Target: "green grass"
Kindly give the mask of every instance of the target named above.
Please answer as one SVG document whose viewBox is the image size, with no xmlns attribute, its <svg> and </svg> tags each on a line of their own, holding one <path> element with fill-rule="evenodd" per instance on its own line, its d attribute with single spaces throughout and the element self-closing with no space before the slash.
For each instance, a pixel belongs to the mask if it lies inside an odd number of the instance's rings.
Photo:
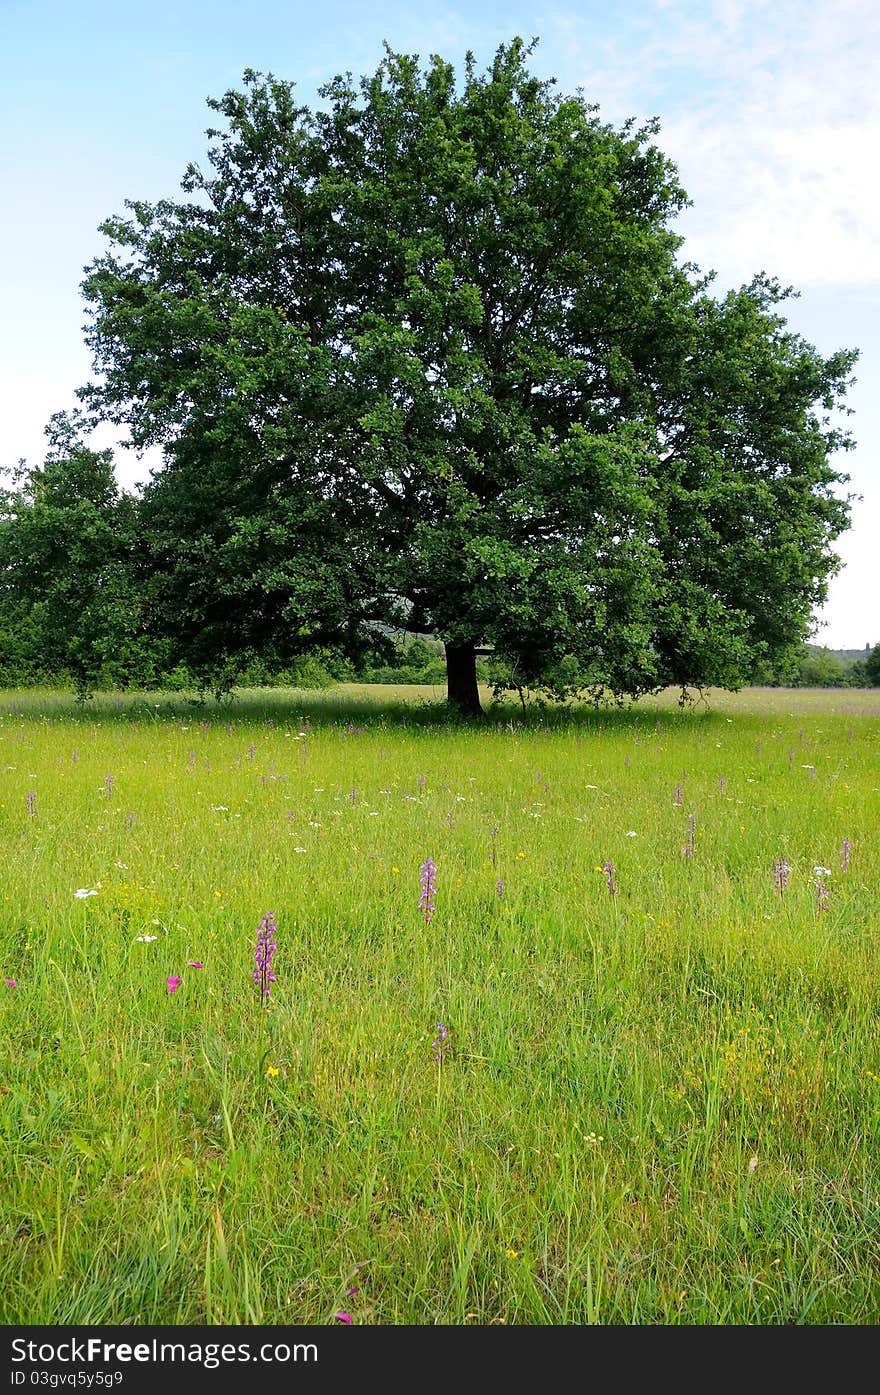
<svg viewBox="0 0 880 1395">
<path fill-rule="evenodd" d="M 672 696 L 623 711 L 526 712 L 506 705 L 476 729 L 445 721 L 433 691 L 254 692 L 204 709 L 154 695 L 99 699 L 82 706 L 61 693 L 0 693 L 0 942 L 2 1023 L 0 1233 L 0 1321 L 6 1324 L 326 1324 L 342 1309 L 358 1324 L 703 1324 L 874 1323 L 880 1310 L 880 918 L 880 693 L 752 691 L 682 712 Z M 257 926 L 267 910 L 277 917 L 276 983 L 264 1008 L 252 980 Z M 436 912 L 427 924 L 419 908 L 419 867 L 429 855 L 437 864 Z M 440 1020 L 449 1027 L 448 1050 L 438 1064 L 431 1046 Z M 784 857 L 792 870 L 784 892 L 774 889 L 773 862 Z M 815 867 L 827 867 L 827 909 L 818 908 Z"/>
</svg>

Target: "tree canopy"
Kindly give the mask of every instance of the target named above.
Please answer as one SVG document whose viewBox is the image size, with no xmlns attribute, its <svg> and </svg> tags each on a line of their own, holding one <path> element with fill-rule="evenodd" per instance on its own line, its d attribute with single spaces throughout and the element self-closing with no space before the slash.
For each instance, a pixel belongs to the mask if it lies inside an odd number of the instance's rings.
<svg viewBox="0 0 880 1395">
<path fill-rule="evenodd" d="M 74 414 L 57 413 L 47 424 L 48 447 L 43 465 L 29 468 L 22 463 L 15 475 L 13 488 L 0 491 L 0 682 L 15 684 L 23 676 L 48 682 L 67 677 L 83 697 L 97 686 L 123 685 L 134 679 L 148 686 L 156 675 L 157 647 L 151 643 L 141 623 L 137 574 L 137 499 L 119 489 L 111 450 L 94 451 L 85 444 L 86 424 Z"/>
<path fill-rule="evenodd" d="M 831 546 L 849 520 L 831 455 L 851 442 L 835 421 L 856 355 L 844 350 L 825 358 L 788 328 L 778 308 L 789 292 L 764 275 L 721 298 L 682 254 L 672 222 L 687 200 L 674 167 L 653 142 L 657 124 L 609 126 L 581 93 L 565 96 L 530 72 L 531 45 L 503 44 L 484 72 L 468 54 L 460 79 L 451 63 L 391 52 L 370 77 L 340 76 L 321 89 L 322 106 L 298 106 L 293 83 L 246 70 L 242 87 L 208 103 L 223 123 L 210 131 L 206 169 L 191 163 L 182 181 L 183 201 L 135 202 L 102 226 L 110 248 L 89 267 L 83 284 L 96 377 L 81 395 L 99 417 L 127 427 L 136 446 L 162 445 L 164 463 L 145 489 L 139 512 L 142 614 L 200 672 L 232 671 L 250 653 L 285 659 L 321 643 L 356 653 L 389 626 L 437 636 L 446 646 L 450 701 L 464 714 L 480 712 L 474 657 L 482 648 L 507 661 L 512 684 L 635 695 L 668 685 L 740 687 L 757 665 L 799 650 L 837 562 Z"/>
</svg>

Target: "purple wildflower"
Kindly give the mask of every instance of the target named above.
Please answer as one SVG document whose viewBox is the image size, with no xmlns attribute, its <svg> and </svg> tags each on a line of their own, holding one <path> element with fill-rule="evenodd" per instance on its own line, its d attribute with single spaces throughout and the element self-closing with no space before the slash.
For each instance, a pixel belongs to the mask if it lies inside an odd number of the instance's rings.
<svg viewBox="0 0 880 1395">
<path fill-rule="evenodd" d="M 277 947 L 275 942 L 276 926 L 273 912 L 267 912 L 263 917 L 258 928 L 257 943 L 254 956 L 256 966 L 253 972 L 253 981 L 260 989 L 263 1000 L 268 1000 L 271 984 L 278 981 L 271 967 L 271 962 Z"/>
<path fill-rule="evenodd" d="M 18 987 L 17 981 L 12 978 L 7 977 L 3 980 L 9 987 L 14 988 Z"/>
<path fill-rule="evenodd" d="M 603 867 L 603 871 L 605 875 L 606 885 L 610 894 L 615 895 L 618 893 L 618 887 L 616 879 L 616 870 L 610 859 L 606 859 Z"/>
<path fill-rule="evenodd" d="M 112 773 L 108 773 L 105 778 L 104 785 L 106 795 L 109 799 L 112 795 L 115 782 Z"/>
<path fill-rule="evenodd" d="M 352 1325 L 352 1320 L 351 1315 L 345 1311 L 340 1311 L 333 1314 L 335 1320 L 345 1325 Z"/>
<path fill-rule="evenodd" d="M 429 857 L 420 865 L 420 877 L 421 897 L 419 903 L 419 909 L 423 911 L 426 925 L 429 923 L 435 909 L 436 879 L 436 867 L 433 859 Z"/>
<path fill-rule="evenodd" d="M 685 858 L 692 858 L 694 853 L 694 847 L 696 823 L 696 817 L 694 813 L 689 814 L 687 824 L 688 830 L 686 843 L 682 851 Z"/>
<path fill-rule="evenodd" d="M 828 892 L 827 887 L 824 881 L 818 880 L 816 887 L 816 910 L 820 913 L 828 909 Z"/>
<path fill-rule="evenodd" d="M 505 890 L 505 884 L 503 879 L 499 878 L 496 884 L 496 891 L 499 898 L 503 898 Z"/>
<path fill-rule="evenodd" d="M 718 782 L 718 786 L 719 790 L 722 795 L 726 792 L 726 780 L 723 774 L 719 776 Z"/>
<path fill-rule="evenodd" d="M 173 995 L 182 983 L 182 978 L 178 976 L 169 976 L 166 981 L 169 995 Z"/>
<path fill-rule="evenodd" d="M 774 860 L 773 865 L 774 886 L 777 893 L 781 895 L 788 884 L 791 867 L 784 858 Z"/>
<path fill-rule="evenodd" d="M 136 814 L 132 811 L 126 815 L 126 828 L 131 829 L 136 825 Z"/>
<path fill-rule="evenodd" d="M 28 790 L 26 797 L 26 806 L 28 815 L 34 817 L 37 811 L 36 804 L 36 792 L 33 790 Z"/>
<path fill-rule="evenodd" d="M 445 1053 L 448 1034 L 448 1029 L 442 1022 L 438 1021 L 436 1025 L 437 1036 L 432 1043 L 432 1049 L 435 1062 L 441 1063 Z"/>
<path fill-rule="evenodd" d="M 851 849 L 851 843 L 849 839 L 844 837 L 842 842 L 841 851 L 841 860 L 840 864 L 842 871 L 846 872 L 849 866 Z"/>
<path fill-rule="evenodd" d="M 677 783 L 675 787 L 673 799 L 673 803 L 677 806 L 683 805 L 683 787 L 681 783 Z"/>
</svg>

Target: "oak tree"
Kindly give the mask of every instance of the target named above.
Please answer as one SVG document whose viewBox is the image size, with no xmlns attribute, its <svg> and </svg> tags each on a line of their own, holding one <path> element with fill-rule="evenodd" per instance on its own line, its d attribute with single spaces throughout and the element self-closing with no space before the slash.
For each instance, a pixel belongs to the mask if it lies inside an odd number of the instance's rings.
<svg viewBox="0 0 880 1395">
<path fill-rule="evenodd" d="M 831 546 L 849 519 L 832 455 L 850 442 L 836 418 L 856 355 L 846 350 L 824 357 L 789 328 L 778 307 L 788 293 L 765 275 L 722 297 L 683 255 L 674 220 L 687 201 L 673 165 L 655 145 L 656 123 L 608 125 L 580 92 L 565 96 L 530 72 L 531 45 L 503 44 L 485 72 L 468 55 L 461 74 L 436 55 L 427 65 L 389 49 L 374 75 L 330 81 L 314 109 L 297 103 L 293 83 L 246 70 L 242 87 L 208 103 L 222 123 L 210 131 L 206 167 L 188 166 L 179 200 L 134 203 L 102 226 L 110 247 L 88 268 L 84 284 L 96 377 L 82 395 L 101 417 L 127 427 L 136 446 L 162 445 L 164 463 L 146 488 L 139 517 L 147 569 L 145 613 L 198 672 L 231 671 L 252 652 L 283 660 L 319 643 L 353 651 L 390 627 L 435 635 L 445 643 L 450 702 L 463 714 L 480 713 L 475 656 L 490 648 L 518 685 L 635 695 L 667 685 L 739 687 L 757 666 L 798 650 L 837 563 Z"/>
</svg>

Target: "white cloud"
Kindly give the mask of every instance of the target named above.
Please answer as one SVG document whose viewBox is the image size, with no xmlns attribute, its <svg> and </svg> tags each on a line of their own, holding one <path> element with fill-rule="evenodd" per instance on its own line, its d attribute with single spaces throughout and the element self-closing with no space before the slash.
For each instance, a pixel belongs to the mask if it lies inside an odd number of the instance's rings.
<svg viewBox="0 0 880 1395">
<path fill-rule="evenodd" d="M 606 119 L 660 116 L 659 146 L 675 161 L 693 205 L 679 221 L 687 256 L 704 269 L 717 269 L 721 286 L 742 283 L 760 269 L 798 287 L 880 285 L 880 183 L 872 175 L 880 142 L 880 10 L 867 0 L 722 0 L 698 5 L 692 0 L 671 0 L 638 8 L 636 16 L 597 37 L 582 18 L 558 14 L 554 30 L 566 42 L 565 84 L 581 85 Z"/>
</svg>

